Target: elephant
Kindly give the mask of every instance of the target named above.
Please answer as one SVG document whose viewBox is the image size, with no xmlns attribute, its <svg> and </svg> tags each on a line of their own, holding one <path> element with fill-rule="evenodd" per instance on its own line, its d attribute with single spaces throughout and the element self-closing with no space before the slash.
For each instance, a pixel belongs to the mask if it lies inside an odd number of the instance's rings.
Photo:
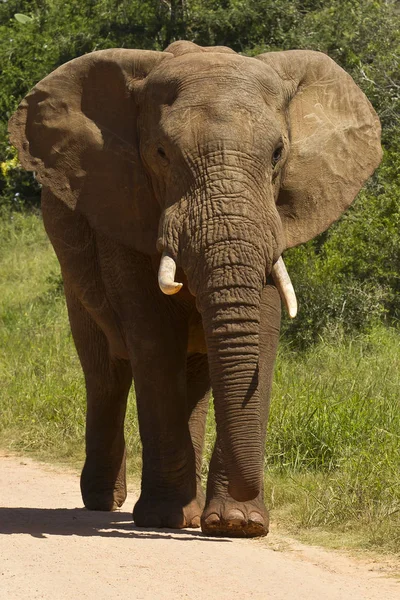
<svg viewBox="0 0 400 600">
<path fill-rule="evenodd" d="M 226 47 L 201 47 L 189 41 L 175 41 L 163 51 L 116 49 L 95 51 L 65 63 L 39 82 L 21 103 L 9 122 L 10 138 L 25 169 L 34 171 L 42 187 L 42 212 L 44 225 L 60 264 L 72 334 L 85 377 L 87 404 L 86 429 L 86 457 L 81 476 L 83 504 L 90 510 L 117 510 L 126 499 L 124 422 L 128 392 L 134 381 L 142 449 L 141 492 L 132 512 L 136 527 L 159 528 L 200 527 L 206 535 L 247 537 L 267 535 L 270 520 L 263 496 L 263 461 L 273 370 L 280 330 L 281 298 L 293 318 L 297 301 L 281 253 L 311 239 L 327 229 L 347 208 L 381 161 L 380 121 L 365 95 L 348 74 L 324 53 L 305 50 L 278 51 L 247 58 Z M 202 456 L 211 389 L 214 398 L 216 437 L 205 493 L 201 483 Z"/>
</svg>

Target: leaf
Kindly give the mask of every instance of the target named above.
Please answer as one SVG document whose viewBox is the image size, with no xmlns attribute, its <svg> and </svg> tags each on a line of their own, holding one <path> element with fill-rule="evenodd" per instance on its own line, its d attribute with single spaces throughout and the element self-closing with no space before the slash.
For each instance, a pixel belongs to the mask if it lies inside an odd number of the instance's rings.
<svg viewBox="0 0 400 600">
<path fill-rule="evenodd" d="M 29 16 L 20 13 L 16 13 L 15 15 L 14 13 L 14 17 L 19 23 L 26 24 L 31 23 L 33 20 L 33 18 Z"/>
</svg>

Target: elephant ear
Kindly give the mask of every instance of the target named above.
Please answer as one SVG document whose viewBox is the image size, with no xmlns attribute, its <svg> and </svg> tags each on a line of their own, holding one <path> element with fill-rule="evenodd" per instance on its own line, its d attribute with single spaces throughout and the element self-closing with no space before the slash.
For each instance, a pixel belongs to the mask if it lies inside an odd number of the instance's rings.
<svg viewBox="0 0 400 600">
<path fill-rule="evenodd" d="M 258 55 L 258 59 L 269 65 L 282 79 L 288 104 L 287 108 L 290 142 L 290 153 L 283 172 L 277 204 L 286 236 L 286 248 L 292 247 L 307 241 L 328 228 L 349 206 L 367 179 L 380 163 L 382 154 L 380 143 L 380 122 L 369 101 L 350 76 L 325 54 L 317 52 L 295 50 Z"/>
<path fill-rule="evenodd" d="M 122 49 L 110 49 L 91 53 L 66 63 L 37 84 L 21 103 L 9 123 L 10 140 L 19 150 L 20 160 L 25 169 L 36 171 L 37 179 L 72 210 L 76 210 L 86 215 L 91 226 L 122 242 L 132 245 L 143 251 L 155 251 L 159 209 L 141 162 L 137 134 L 138 94 L 139 82 L 162 61 L 172 57 L 167 53 Z"/>
</svg>

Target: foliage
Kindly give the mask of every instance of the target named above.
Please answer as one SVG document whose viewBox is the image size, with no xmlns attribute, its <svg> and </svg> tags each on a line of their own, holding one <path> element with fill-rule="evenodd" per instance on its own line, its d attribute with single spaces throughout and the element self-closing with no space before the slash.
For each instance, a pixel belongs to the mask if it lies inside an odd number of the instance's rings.
<svg viewBox="0 0 400 600">
<path fill-rule="evenodd" d="M 19 162 L 16 150 L 11 146 L 6 146 L 5 151 L 5 160 L 0 163 L 0 188 L 1 192 L 0 199 L 0 207 L 15 210 L 21 210 L 33 207 L 38 207 L 40 202 L 40 186 L 30 173 L 26 172 L 21 166 Z"/>
<path fill-rule="evenodd" d="M 68 0 L 4 0 L 0 5 L 0 60 L 1 70 L 0 103 L 0 203 L 18 211 L 39 203 L 39 188 L 32 176 L 20 169 L 7 142 L 6 123 L 20 100 L 34 84 L 62 63 L 90 51 L 112 47 L 134 47 L 163 50 L 172 40 L 183 38 L 204 45 L 225 44 L 240 52 L 252 55 L 265 51 L 295 48 L 309 48 L 327 53 L 349 72 L 371 100 L 382 121 L 385 158 L 381 168 L 347 214 L 330 230 L 308 245 L 288 252 L 286 258 L 295 282 L 300 304 L 299 317 L 292 323 L 284 322 L 284 335 L 296 345 L 304 346 L 313 342 L 326 332 L 340 328 L 345 331 L 366 329 L 380 319 L 395 324 L 400 318 L 399 270 L 400 156 L 400 11 L 396 0 Z M 16 18 L 15 14 L 24 15 L 27 19 Z"/>
</svg>

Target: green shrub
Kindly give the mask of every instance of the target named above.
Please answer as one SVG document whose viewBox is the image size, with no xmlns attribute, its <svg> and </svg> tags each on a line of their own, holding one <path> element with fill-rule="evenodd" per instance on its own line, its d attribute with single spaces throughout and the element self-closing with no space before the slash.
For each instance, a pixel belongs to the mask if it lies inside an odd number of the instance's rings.
<svg viewBox="0 0 400 600">
<path fill-rule="evenodd" d="M 24 170 L 19 163 L 16 151 L 13 147 L 8 146 L 6 149 L 6 159 L 0 163 L 0 208 L 5 208 L 14 211 L 20 211 L 24 209 L 38 208 L 40 204 L 40 186 L 35 179 L 33 174 Z"/>
</svg>

